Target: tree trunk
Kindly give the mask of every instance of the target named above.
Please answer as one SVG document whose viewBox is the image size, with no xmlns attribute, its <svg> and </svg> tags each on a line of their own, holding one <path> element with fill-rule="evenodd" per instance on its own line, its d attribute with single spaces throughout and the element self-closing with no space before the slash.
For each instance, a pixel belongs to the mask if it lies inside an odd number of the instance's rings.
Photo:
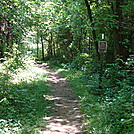
<svg viewBox="0 0 134 134">
<path fill-rule="evenodd" d="M 48 58 L 50 58 L 54 55 L 53 54 L 52 41 L 53 37 L 51 32 L 50 35 L 50 39 L 48 41 L 48 48 L 47 52 L 48 54 Z"/>
<path fill-rule="evenodd" d="M 118 17 L 117 16 L 118 24 L 118 28 L 116 29 L 117 37 L 116 37 L 118 41 L 118 47 L 117 51 L 118 49 L 118 54 L 124 59 L 122 60 L 126 60 L 129 54 L 128 55 L 128 50 L 125 48 L 127 48 L 126 44 L 123 44 L 123 41 L 125 38 L 123 34 L 124 30 L 123 25 L 124 18 L 122 12 L 122 7 L 124 4 L 124 0 L 120 1 L 121 0 L 116 0 L 116 13 Z"/>
<path fill-rule="evenodd" d="M 42 60 L 44 61 L 45 60 L 44 55 L 44 46 L 43 39 L 43 35 L 41 35 L 41 39 L 42 49 Z"/>
<path fill-rule="evenodd" d="M 37 58 L 39 58 L 39 40 L 38 31 L 37 34 Z"/>
<path fill-rule="evenodd" d="M 94 30 L 92 30 L 93 40 L 94 38 L 95 49 L 98 60 L 100 60 L 100 55 L 98 51 L 98 42 L 96 40 L 96 31 Z M 92 23 L 92 27 L 94 28 L 93 20 L 92 13 L 90 6 L 88 2 L 88 0 L 85 0 L 86 5 L 88 13 L 89 18 L 91 23 Z"/>
<path fill-rule="evenodd" d="M 0 47 L 0 58 L 4 58 L 4 47 L 2 39 L 0 42 L 1 46 Z"/>
</svg>

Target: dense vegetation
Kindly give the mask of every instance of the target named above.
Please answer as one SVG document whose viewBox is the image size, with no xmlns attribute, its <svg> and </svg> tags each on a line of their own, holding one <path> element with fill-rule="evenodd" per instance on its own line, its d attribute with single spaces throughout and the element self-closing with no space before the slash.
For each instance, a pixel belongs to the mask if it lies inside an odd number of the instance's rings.
<svg viewBox="0 0 134 134">
<path fill-rule="evenodd" d="M 14 61 L 8 61 L 4 62 L 4 66 L 2 63 L 0 70 L 0 122 L 0 133 L 3 134 L 21 134 L 19 133 L 25 134 L 34 133 L 39 130 L 38 126 L 40 126 L 43 117 L 48 116 L 50 113 L 50 109 L 49 111 L 48 107 L 51 103 L 46 99 L 50 92 L 50 89 L 46 84 L 45 80 L 47 72 L 44 70 L 35 66 L 32 60 L 27 59 L 27 62 L 24 64 L 24 63 L 22 64 L 26 67 L 20 67 L 14 71 L 12 63 L 13 64 L 15 64 L 14 67 L 17 66 Z"/>
<path fill-rule="evenodd" d="M 133 127 L 133 119 L 134 115 L 133 110 L 134 72 L 134 29 L 133 25 L 134 11 L 134 4 L 133 0 L 81 0 L 77 1 L 69 0 L 59 0 L 61 1 L 51 0 L 0 0 L 0 62 L 1 60 L 0 69 L 0 129 L 1 133 L 32 133 L 30 126 L 36 127 L 38 121 L 43 114 L 47 115 L 49 110 L 46 108 L 49 103 L 46 99 L 45 102 L 43 96 L 49 94 L 49 88 L 45 84 L 44 79 L 46 73 L 41 71 L 38 72 L 35 67 L 26 57 L 31 57 L 37 61 L 41 60 L 45 62 L 49 60 L 54 64 L 64 68 L 70 70 L 70 74 L 67 70 L 64 75 L 67 75 L 76 93 L 82 101 L 81 106 L 82 111 L 85 115 L 85 128 L 89 133 L 100 134 L 130 134 L 134 132 Z M 107 41 L 107 53 L 102 53 L 98 51 L 98 42 L 102 40 L 101 37 L 103 33 L 105 36 L 104 40 Z M 40 111 L 41 107 L 45 107 L 44 111 Z M 26 75 L 22 74 L 26 70 Z M 39 108 L 37 104 L 42 104 Z M 27 64 L 31 63 L 31 67 Z M 22 127 L 25 123 L 26 127 Z"/>
<path fill-rule="evenodd" d="M 85 116 L 85 127 L 84 125 L 85 131 L 86 129 L 88 133 L 99 134 L 131 134 L 134 132 L 133 127 L 133 98 L 134 82 L 133 84 L 134 79 L 133 74 L 129 72 L 126 72 L 126 70 L 122 70 L 120 66 L 118 65 L 118 61 L 112 64 L 108 64 L 106 69 L 105 67 L 104 72 L 101 79 L 101 89 L 99 88 L 100 86 L 100 74 L 97 70 L 96 65 L 90 64 L 89 63 L 86 54 L 85 56 L 84 54 L 79 56 L 70 64 L 68 66 L 63 64 L 59 66 L 56 70 L 69 79 L 69 83 L 73 88 L 75 93 L 81 101 L 81 109 L 83 114 L 84 112 Z M 83 60 L 87 62 L 87 64 L 82 66 L 80 65 L 83 64 Z M 60 68 L 64 68 L 65 69 L 60 69 Z M 78 67 L 80 68 L 78 71 Z"/>
</svg>

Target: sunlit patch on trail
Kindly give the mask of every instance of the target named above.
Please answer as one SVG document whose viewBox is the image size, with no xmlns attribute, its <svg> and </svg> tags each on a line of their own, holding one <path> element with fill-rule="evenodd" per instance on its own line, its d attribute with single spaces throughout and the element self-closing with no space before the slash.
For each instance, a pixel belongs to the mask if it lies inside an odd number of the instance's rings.
<svg viewBox="0 0 134 134">
<path fill-rule="evenodd" d="M 77 128 L 77 124 L 73 125 L 71 124 L 69 120 L 65 119 L 61 119 L 63 118 L 59 116 L 55 117 L 51 116 L 53 117 L 47 117 L 43 119 L 49 122 L 49 124 L 43 129 L 42 127 L 42 131 L 41 134 L 57 134 L 55 133 L 61 134 L 59 133 L 64 134 L 75 134 L 82 133 L 82 131 L 81 131 Z"/>
<path fill-rule="evenodd" d="M 60 78 L 58 79 L 54 76 L 50 76 L 52 77 L 48 77 L 47 80 L 54 83 L 57 83 L 61 81 L 65 81 L 67 79 L 63 78 Z"/>
</svg>

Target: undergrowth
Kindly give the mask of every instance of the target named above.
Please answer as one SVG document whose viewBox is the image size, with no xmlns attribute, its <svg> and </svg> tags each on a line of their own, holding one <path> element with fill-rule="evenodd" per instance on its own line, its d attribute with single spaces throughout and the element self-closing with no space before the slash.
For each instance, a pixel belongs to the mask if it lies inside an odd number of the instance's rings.
<svg viewBox="0 0 134 134">
<path fill-rule="evenodd" d="M 103 74 L 100 75 L 99 65 L 93 63 L 89 56 L 85 55 L 85 58 L 83 58 L 84 54 L 81 55 L 83 56 L 79 55 L 72 63 L 64 64 L 62 64 L 58 67 L 52 66 L 56 70 L 63 76 L 68 78 L 70 84 L 73 88 L 75 93 L 81 101 L 81 110 L 84 115 L 85 115 L 84 128 L 87 132 L 87 134 L 130 134 L 134 133 L 133 125 L 134 125 L 133 119 L 134 119 L 133 103 L 134 97 L 134 82 L 133 84 L 134 78 L 133 72 L 134 66 L 134 61 L 133 57 L 130 57 L 126 63 L 122 63 L 124 64 L 124 66 L 120 65 L 120 63 L 121 59 L 116 59 L 118 60 L 111 64 L 106 64 L 103 68 Z"/>
<path fill-rule="evenodd" d="M 42 118 L 49 115 L 50 113 L 50 109 L 46 108 L 50 105 L 50 102 L 44 97 L 50 94 L 50 89 L 46 84 L 45 80 L 47 72 L 44 70 L 35 66 L 32 60 L 24 60 L 24 63 L 21 64 L 24 66 L 16 66 L 19 64 L 14 64 L 15 60 L 10 60 L 0 64 L 0 116 L 0 134 L 34 134 L 38 129 L 40 125 L 41 119 Z"/>
</svg>

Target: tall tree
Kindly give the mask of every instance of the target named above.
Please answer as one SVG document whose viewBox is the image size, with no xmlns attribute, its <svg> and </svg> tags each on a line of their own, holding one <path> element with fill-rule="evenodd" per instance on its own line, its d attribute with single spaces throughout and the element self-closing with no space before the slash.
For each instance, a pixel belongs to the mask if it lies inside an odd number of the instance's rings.
<svg viewBox="0 0 134 134">
<path fill-rule="evenodd" d="M 100 60 L 100 55 L 98 51 L 98 44 L 96 34 L 96 30 L 95 32 L 93 18 L 91 8 L 89 3 L 88 0 L 85 0 L 85 2 L 87 9 L 89 18 L 93 28 L 92 33 L 94 41 L 96 53 L 99 60 Z"/>
</svg>

